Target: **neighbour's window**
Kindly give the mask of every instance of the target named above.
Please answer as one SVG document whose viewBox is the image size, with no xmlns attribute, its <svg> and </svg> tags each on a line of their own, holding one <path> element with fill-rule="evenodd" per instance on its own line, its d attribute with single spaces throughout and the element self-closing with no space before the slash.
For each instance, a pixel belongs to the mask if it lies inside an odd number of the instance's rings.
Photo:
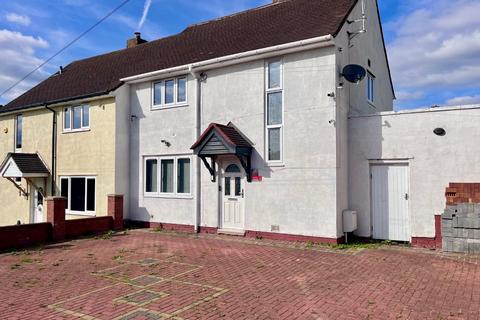
<svg viewBox="0 0 480 320">
<path fill-rule="evenodd" d="M 153 104 L 152 108 L 155 109 L 169 107 L 186 104 L 187 100 L 187 77 L 179 77 L 177 78 L 164 80 L 153 83 L 152 90 L 153 97 L 152 98 Z"/>
<path fill-rule="evenodd" d="M 375 78 L 371 73 L 367 73 L 367 97 L 368 101 L 372 103 L 374 102 L 375 94 Z"/>
<path fill-rule="evenodd" d="M 145 194 L 154 196 L 169 195 L 179 196 L 191 194 L 191 161 L 190 157 L 150 157 L 145 159 L 144 166 L 144 187 Z M 157 169 L 159 164 L 159 170 Z"/>
<path fill-rule="evenodd" d="M 61 196 L 67 198 L 67 212 L 70 214 L 83 214 L 94 215 L 96 209 L 95 205 L 96 201 L 96 177 L 77 177 L 60 177 Z"/>
<path fill-rule="evenodd" d="M 17 115 L 15 119 L 15 147 L 16 151 L 22 149 L 23 131 L 23 116 L 21 115 Z"/>
<path fill-rule="evenodd" d="M 89 129 L 90 125 L 90 111 L 89 113 L 90 106 L 86 105 L 82 105 L 78 106 L 68 107 L 64 108 L 64 117 L 63 115 L 64 123 L 64 131 L 80 131 Z"/>
<path fill-rule="evenodd" d="M 266 150 L 268 162 L 282 162 L 283 158 L 283 79 L 283 66 L 281 60 L 276 60 L 267 63 L 266 70 L 267 81 L 266 98 L 266 142 L 267 150 Z"/>
</svg>

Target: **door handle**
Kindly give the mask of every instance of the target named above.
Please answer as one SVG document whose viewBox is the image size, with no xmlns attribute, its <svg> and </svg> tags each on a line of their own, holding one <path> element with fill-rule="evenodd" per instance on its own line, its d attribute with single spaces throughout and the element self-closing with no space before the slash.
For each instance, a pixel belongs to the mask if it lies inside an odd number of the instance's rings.
<svg viewBox="0 0 480 320">
<path fill-rule="evenodd" d="M 241 193 L 241 197 L 244 198 L 244 189 L 242 189 Z"/>
<path fill-rule="evenodd" d="M 409 200 L 409 194 L 407 193 L 405 193 L 405 200 Z"/>
</svg>

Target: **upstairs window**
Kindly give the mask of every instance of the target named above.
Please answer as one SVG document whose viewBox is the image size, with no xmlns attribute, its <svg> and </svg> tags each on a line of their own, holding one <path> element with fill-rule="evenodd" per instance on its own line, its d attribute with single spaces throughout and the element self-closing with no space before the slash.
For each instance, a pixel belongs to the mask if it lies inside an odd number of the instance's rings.
<svg viewBox="0 0 480 320">
<path fill-rule="evenodd" d="M 374 103 L 375 93 L 375 76 L 373 76 L 369 71 L 367 74 L 367 98 L 369 102 L 373 104 Z"/>
<path fill-rule="evenodd" d="M 63 127 L 65 132 L 76 131 L 82 131 L 90 129 L 90 114 L 89 109 L 91 108 L 87 105 L 81 105 L 79 106 L 68 107 L 64 109 L 64 125 Z"/>
<path fill-rule="evenodd" d="M 283 66 L 281 60 L 274 60 L 276 61 L 271 61 L 266 64 L 266 109 L 266 153 L 267 161 L 271 163 L 281 163 L 283 160 L 283 108 Z"/>
<path fill-rule="evenodd" d="M 187 104 L 187 77 L 179 77 L 172 79 L 168 79 L 156 82 L 153 83 L 152 94 L 153 95 L 152 100 L 153 104 L 152 109 L 156 109 L 179 106 Z"/>
<path fill-rule="evenodd" d="M 22 149 L 23 131 L 23 116 L 21 115 L 17 115 L 15 119 L 15 150 L 18 151 Z"/>
</svg>

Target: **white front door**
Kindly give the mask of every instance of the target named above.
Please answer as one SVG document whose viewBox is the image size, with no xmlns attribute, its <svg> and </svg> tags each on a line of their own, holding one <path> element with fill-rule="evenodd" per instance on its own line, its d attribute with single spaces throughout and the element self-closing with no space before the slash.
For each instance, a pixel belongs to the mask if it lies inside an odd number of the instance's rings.
<svg viewBox="0 0 480 320">
<path fill-rule="evenodd" d="M 245 175 L 242 169 L 236 164 L 233 163 L 226 166 L 224 170 L 223 185 L 222 191 L 223 196 L 222 205 L 222 229 L 227 229 L 244 230 L 244 201 Z"/>
<path fill-rule="evenodd" d="M 44 202 L 43 195 L 36 189 L 34 189 L 33 194 L 33 223 L 41 223 L 45 222 L 44 219 Z"/>
<path fill-rule="evenodd" d="M 408 165 L 404 164 L 395 164 L 393 165 L 373 165 L 371 168 L 371 182 L 372 214 L 373 238 L 380 239 L 398 241 L 411 241 L 409 206 L 409 174 Z"/>
</svg>

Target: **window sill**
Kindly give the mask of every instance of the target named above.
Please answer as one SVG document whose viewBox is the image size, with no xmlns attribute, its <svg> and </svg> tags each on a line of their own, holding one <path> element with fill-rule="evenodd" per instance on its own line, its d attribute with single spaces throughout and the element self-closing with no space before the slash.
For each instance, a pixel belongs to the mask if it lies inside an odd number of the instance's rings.
<svg viewBox="0 0 480 320">
<path fill-rule="evenodd" d="M 84 129 L 79 129 L 64 131 L 66 130 L 62 131 L 62 134 L 70 134 L 84 132 L 88 132 L 92 130 L 90 128 L 86 128 Z"/>
<path fill-rule="evenodd" d="M 171 194 L 144 194 L 144 198 L 154 198 L 169 199 L 192 200 L 194 196 L 190 195 L 184 195 L 186 196 Z"/>
<path fill-rule="evenodd" d="M 75 212 L 69 211 L 67 210 L 65 214 L 67 215 L 76 216 L 92 217 L 96 217 L 96 213 L 94 212 L 91 213 L 87 212 Z"/>
<path fill-rule="evenodd" d="M 266 167 L 285 167 L 285 163 L 283 162 L 267 162 Z"/>
<path fill-rule="evenodd" d="M 188 107 L 190 105 L 187 103 L 180 103 L 182 104 L 177 104 L 161 105 L 157 105 L 151 106 L 151 111 L 155 111 L 169 109 L 180 108 L 184 107 Z"/>
</svg>

